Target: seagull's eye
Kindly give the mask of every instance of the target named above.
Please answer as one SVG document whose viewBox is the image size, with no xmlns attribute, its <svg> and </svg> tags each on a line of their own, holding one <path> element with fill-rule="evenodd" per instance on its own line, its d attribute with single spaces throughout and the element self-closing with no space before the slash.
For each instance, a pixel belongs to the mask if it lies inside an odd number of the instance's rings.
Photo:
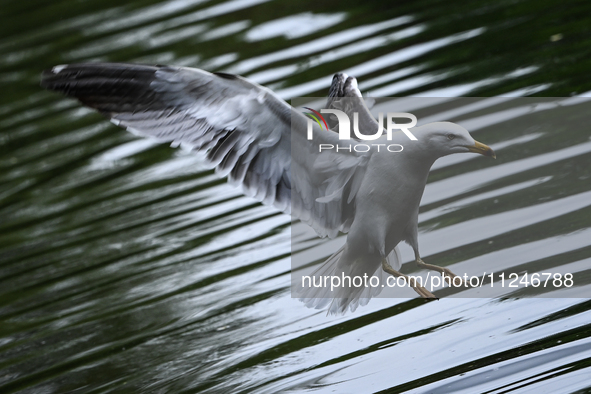
<svg viewBox="0 0 591 394">
<path fill-rule="evenodd" d="M 449 140 L 453 140 L 455 137 L 455 135 L 453 134 L 447 134 L 447 139 Z"/>
</svg>

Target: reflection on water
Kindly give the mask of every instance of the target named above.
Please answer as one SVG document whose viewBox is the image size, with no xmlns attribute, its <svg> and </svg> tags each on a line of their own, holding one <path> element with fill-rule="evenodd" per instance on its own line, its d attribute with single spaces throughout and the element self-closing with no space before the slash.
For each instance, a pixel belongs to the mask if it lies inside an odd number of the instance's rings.
<svg viewBox="0 0 591 394">
<path fill-rule="evenodd" d="M 572 392 L 589 389 L 590 334 L 588 300 L 568 298 L 535 298 L 442 299 L 436 303 L 415 299 L 377 299 L 354 314 L 336 318 L 306 308 L 289 296 L 291 236 L 301 225 L 290 226 L 290 218 L 245 197 L 203 167 L 197 156 L 134 138 L 89 111 L 38 87 L 39 71 L 57 64 L 79 61 L 124 61 L 178 64 L 243 74 L 276 90 L 283 97 L 325 95 L 333 73 L 341 70 L 358 77 L 361 89 L 371 95 L 476 96 L 575 96 L 589 93 L 589 4 L 550 1 L 443 3 L 430 0 L 393 5 L 381 2 L 322 3 L 312 2 L 219 1 L 97 2 L 5 2 L 0 30 L 0 80 L 6 87 L 0 101 L 0 384 L 1 392 L 218 392 L 275 392 L 283 390 L 333 392 L 374 392 L 382 390 L 428 392 Z M 572 130 L 550 120 L 544 128 L 529 129 L 528 111 L 513 111 L 508 98 L 494 97 L 465 106 L 445 100 L 421 109 L 420 99 L 412 105 L 423 122 L 433 116 L 459 120 L 479 140 L 490 142 L 499 155 L 494 163 L 454 155 L 435 164 L 421 207 L 421 250 L 427 261 L 464 272 L 483 264 L 511 272 L 539 271 L 576 272 L 581 283 L 590 283 L 590 137 L 588 128 Z M 576 98 L 562 109 L 566 117 L 577 117 Z M 300 250 L 326 241 L 302 237 Z M 514 129 L 498 128 L 499 114 L 514 123 Z M 550 108 L 540 107 L 537 115 L 543 117 Z M 413 265 L 404 265 L 404 272 L 415 272 Z M 311 255 L 310 262 L 324 257 Z"/>
</svg>

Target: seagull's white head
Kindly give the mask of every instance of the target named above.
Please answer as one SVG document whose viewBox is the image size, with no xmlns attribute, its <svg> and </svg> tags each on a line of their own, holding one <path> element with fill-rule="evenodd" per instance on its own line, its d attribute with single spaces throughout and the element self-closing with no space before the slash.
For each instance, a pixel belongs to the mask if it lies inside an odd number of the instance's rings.
<svg viewBox="0 0 591 394">
<path fill-rule="evenodd" d="M 485 156 L 496 158 L 494 151 L 488 146 L 477 141 L 475 141 L 466 129 L 456 124 L 449 122 L 434 122 L 413 129 L 413 132 L 424 149 L 436 157 L 441 157 L 456 153 L 465 153 L 472 152 L 481 154 Z"/>
</svg>

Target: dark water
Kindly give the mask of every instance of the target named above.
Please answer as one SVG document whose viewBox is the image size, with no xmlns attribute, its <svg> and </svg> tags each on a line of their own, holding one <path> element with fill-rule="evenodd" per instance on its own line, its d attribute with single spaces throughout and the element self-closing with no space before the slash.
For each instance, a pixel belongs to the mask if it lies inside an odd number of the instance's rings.
<svg viewBox="0 0 591 394">
<path fill-rule="evenodd" d="M 579 393 L 591 391 L 591 301 L 557 293 L 562 298 L 524 298 L 517 292 L 494 298 L 444 298 L 435 303 L 416 299 L 377 299 L 355 313 L 335 318 L 307 308 L 290 297 L 291 218 L 252 201 L 205 169 L 193 154 L 135 138 L 74 102 L 38 88 L 39 72 L 56 64 L 81 61 L 122 61 L 184 65 L 242 74 L 277 91 L 284 98 L 325 95 L 333 73 L 343 70 L 359 78 L 361 90 L 376 96 L 586 96 L 591 90 L 591 3 L 584 1 L 530 1 L 274 2 L 236 1 L 133 1 L 3 1 L 0 8 L 0 222 L 0 392 L 54 393 L 73 392 L 339 392 L 518 392 Z M 421 205 L 420 248 L 426 261 L 463 271 L 480 264 L 498 264 L 499 270 L 573 272 L 579 284 L 589 286 L 591 254 L 591 135 L 589 122 L 574 130 L 552 123 L 542 129 L 486 127 L 474 129 L 473 135 L 497 150 L 498 160 L 451 158 L 436 165 Z M 458 119 L 475 120 L 483 108 L 494 113 L 495 101 L 482 101 L 482 109 L 463 107 Z M 410 263 L 404 272 L 417 271 Z"/>
</svg>

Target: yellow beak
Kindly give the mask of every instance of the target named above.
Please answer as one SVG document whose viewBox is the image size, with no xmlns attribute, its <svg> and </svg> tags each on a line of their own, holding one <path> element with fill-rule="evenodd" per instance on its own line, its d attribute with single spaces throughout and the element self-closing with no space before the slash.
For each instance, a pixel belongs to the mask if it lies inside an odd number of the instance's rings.
<svg viewBox="0 0 591 394">
<path fill-rule="evenodd" d="M 488 146 L 477 141 L 475 141 L 475 145 L 471 146 L 467 146 L 470 152 L 478 153 L 483 155 L 486 156 L 496 159 L 496 155 L 494 151 Z"/>
</svg>

